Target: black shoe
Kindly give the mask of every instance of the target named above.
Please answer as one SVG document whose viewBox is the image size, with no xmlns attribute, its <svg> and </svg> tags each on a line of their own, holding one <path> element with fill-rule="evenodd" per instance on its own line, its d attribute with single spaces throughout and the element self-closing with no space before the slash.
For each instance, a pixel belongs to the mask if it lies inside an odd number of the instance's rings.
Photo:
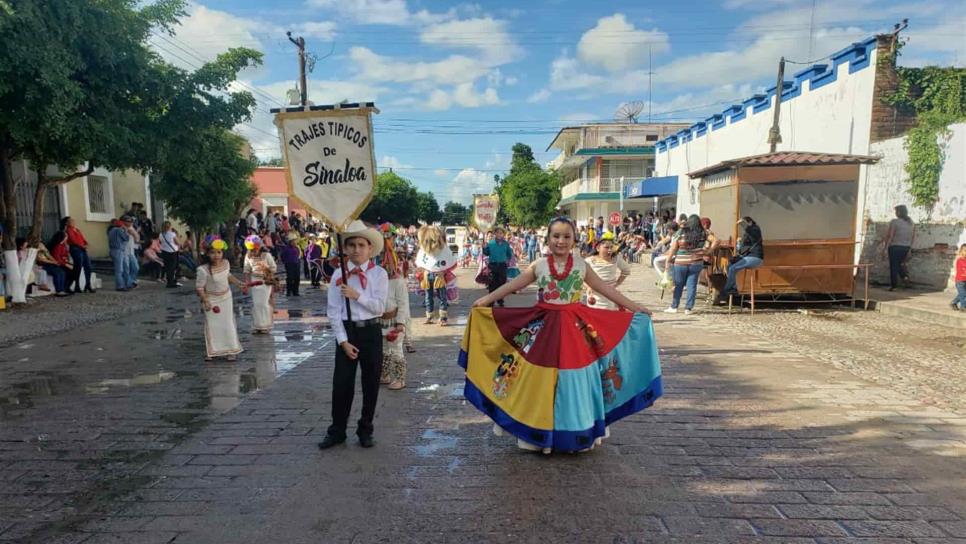
<svg viewBox="0 0 966 544">
<path fill-rule="evenodd" d="M 96 293 L 96 290 L 92 288 L 87 288 L 83 291 L 86 293 L 90 293 L 92 294 Z M 80 292 L 79 290 L 78 292 Z"/>
<path fill-rule="evenodd" d="M 370 435 L 361 435 L 358 437 L 359 441 L 359 445 L 364 448 L 370 448 L 375 445 L 373 437 Z"/>
<path fill-rule="evenodd" d="M 341 437 L 341 438 L 326 434 L 322 442 L 318 443 L 318 447 L 321 451 L 343 443 L 346 441 L 346 437 Z"/>
<path fill-rule="evenodd" d="M 950 306 L 953 311 L 958 311 L 960 310 L 959 306 L 955 303 L 951 303 Z"/>
</svg>

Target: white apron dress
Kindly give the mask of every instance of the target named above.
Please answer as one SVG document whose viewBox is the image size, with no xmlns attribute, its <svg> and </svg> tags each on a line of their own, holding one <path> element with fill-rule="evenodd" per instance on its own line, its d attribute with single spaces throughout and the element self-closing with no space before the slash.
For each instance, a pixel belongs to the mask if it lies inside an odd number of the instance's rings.
<svg viewBox="0 0 966 544">
<path fill-rule="evenodd" d="M 383 377 L 390 382 L 398 380 L 405 381 L 406 377 L 406 362 L 404 350 L 404 345 L 406 338 L 410 333 L 410 324 L 411 314 L 409 304 L 409 297 L 406 280 L 400 277 L 389 280 L 389 292 L 386 304 L 385 312 L 389 313 L 396 310 L 396 315 L 391 318 L 381 320 L 383 331 Z M 396 324 L 402 324 L 405 328 L 405 332 L 398 335 L 396 339 L 390 342 L 385 336 L 394 328 Z"/>
<path fill-rule="evenodd" d="M 257 332 L 270 332 L 273 325 L 272 293 L 273 289 L 272 284 L 251 285 L 253 330 Z M 268 279 L 262 272 L 263 267 L 274 275 L 277 270 L 277 266 L 270 253 L 264 252 L 253 258 L 250 251 L 246 256 L 244 263 L 244 272 L 249 274 L 252 282 L 264 282 Z"/>
<path fill-rule="evenodd" d="M 235 318 L 233 310 L 233 299 L 228 278 L 230 274 L 230 265 L 224 261 L 219 269 L 212 269 L 210 265 L 198 267 L 196 271 L 196 289 L 203 289 L 212 308 L 204 312 L 205 326 L 206 353 L 209 358 L 240 354 L 243 351 L 238 338 Z"/>
<path fill-rule="evenodd" d="M 613 287 L 616 287 L 617 282 L 621 276 L 630 274 L 631 270 L 629 264 L 619 255 L 615 255 L 614 262 L 610 263 L 596 256 L 588 258 L 586 262 L 601 280 Z M 587 306 L 594 308 L 615 310 L 619 307 L 604 296 L 590 293 L 588 296 Z"/>
</svg>

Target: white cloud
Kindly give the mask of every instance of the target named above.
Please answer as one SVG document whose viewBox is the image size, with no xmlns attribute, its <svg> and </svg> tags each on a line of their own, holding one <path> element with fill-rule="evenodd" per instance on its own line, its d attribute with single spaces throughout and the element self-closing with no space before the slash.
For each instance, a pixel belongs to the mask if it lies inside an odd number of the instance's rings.
<svg viewBox="0 0 966 544">
<path fill-rule="evenodd" d="M 186 70 L 193 71 L 205 63 L 212 61 L 220 54 L 233 47 L 248 47 L 264 51 L 264 43 L 256 36 L 263 33 L 278 30 L 274 25 L 266 25 L 254 20 L 238 17 L 223 11 L 213 10 L 193 2 L 187 5 L 187 14 L 174 29 L 175 33 L 173 37 L 159 31 L 160 36 L 152 34 L 148 43 L 168 62 Z"/>
<path fill-rule="evenodd" d="M 544 102 L 549 99 L 552 94 L 549 89 L 544 88 L 537 91 L 530 95 L 527 99 L 527 103 L 539 103 Z"/>
<path fill-rule="evenodd" d="M 653 56 L 669 50 L 669 39 L 666 33 L 656 29 L 648 31 L 639 30 L 627 21 L 623 14 L 618 13 L 611 16 L 599 19 L 595 27 L 583 34 L 577 45 L 577 54 L 579 59 L 590 66 L 601 67 L 610 72 L 616 72 L 644 66 L 648 63 L 649 50 Z"/>
<path fill-rule="evenodd" d="M 308 38 L 314 38 L 326 41 L 332 41 L 336 35 L 337 23 L 330 21 L 318 21 L 316 22 L 305 22 L 295 26 L 294 32 Z"/>
<path fill-rule="evenodd" d="M 384 155 L 381 159 L 377 161 L 377 166 L 382 168 L 405 169 L 414 167 L 411 165 L 402 163 L 399 159 L 394 156 Z"/>
<path fill-rule="evenodd" d="M 555 91 L 564 91 L 606 86 L 614 78 L 607 78 L 585 72 L 577 59 L 568 56 L 565 51 L 551 63 L 550 88 Z"/>
<path fill-rule="evenodd" d="M 448 171 L 444 169 L 436 169 L 432 172 L 436 175 L 441 177 L 446 176 L 450 173 Z"/>
<path fill-rule="evenodd" d="M 420 35 L 420 39 L 423 43 L 458 48 L 478 50 L 481 54 L 480 61 L 490 66 L 501 65 L 515 60 L 521 56 L 523 52 L 521 48 L 517 46 L 507 31 L 505 22 L 488 17 L 449 21 L 433 25 L 425 29 Z"/>
<path fill-rule="evenodd" d="M 449 200 L 462 203 L 467 205 L 472 204 L 472 198 L 474 194 L 488 194 L 492 192 L 494 184 L 492 175 L 472 168 L 465 168 L 458 173 L 452 180 L 451 191 Z"/>
<path fill-rule="evenodd" d="M 471 82 L 458 84 L 451 92 L 440 89 L 434 89 L 430 94 L 425 104 L 426 109 L 433 110 L 446 110 L 455 104 L 467 108 L 474 108 L 499 104 L 500 100 L 496 89 L 488 87 L 481 93 L 476 90 Z"/>
<path fill-rule="evenodd" d="M 445 13 L 434 13 L 424 10 L 411 12 L 405 0 L 308 0 L 307 5 L 311 7 L 331 9 L 355 22 L 363 24 L 405 26 L 420 24 L 432 24 L 454 18 L 456 14 L 455 10 L 450 10 Z"/>
<path fill-rule="evenodd" d="M 349 52 L 350 59 L 354 64 L 360 78 L 373 81 L 382 81 L 404 83 L 428 82 L 437 85 L 450 85 L 474 81 L 488 74 L 489 69 L 476 59 L 461 55 L 452 55 L 442 60 L 430 62 L 421 61 L 409 62 L 396 58 L 380 55 L 365 47 L 352 47 Z"/>
</svg>

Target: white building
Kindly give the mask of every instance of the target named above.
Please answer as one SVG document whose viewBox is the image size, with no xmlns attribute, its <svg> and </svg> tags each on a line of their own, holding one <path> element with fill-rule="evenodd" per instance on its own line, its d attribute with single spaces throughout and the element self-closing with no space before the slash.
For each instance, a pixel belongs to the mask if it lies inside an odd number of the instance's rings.
<svg viewBox="0 0 966 544">
<path fill-rule="evenodd" d="M 592 124 L 562 128 L 546 149 L 557 148 L 561 153 L 547 165 L 559 171 L 563 178 L 562 198 L 558 206 L 565 213 L 583 224 L 591 217 L 606 217 L 611 211 L 647 211 L 653 207 L 652 201 L 624 199 L 621 194 L 624 189 L 654 175 L 654 143 L 689 125 L 683 124 L 657 124 L 614 123 L 610 124 Z"/>
<path fill-rule="evenodd" d="M 961 128 L 954 127 L 954 137 L 947 145 L 947 160 L 940 187 L 940 199 L 931 215 L 921 210 L 915 210 L 905 189 L 905 153 L 902 147 L 902 133 L 915 123 L 915 119 L 885 104 L 881 99 L 895 89 L 898 78 L 891 62 L 879 62 L 880 58 L 892 58 L 893 35 L 883 35 L 854 43 L 829 57 L 827 62 L 803 69 L 784 82 L 781 98 L 779 126 L 782 140 L 776 150 L 880 156 L 878 165 L 861 165 L 855 233 L 862 262 L 878 263 L 877 249 L 895 205 L 906 204 L 925 235 L 919 237 L 913 251 L 912 269 L 920 271 L 916 280 L 938 287 L 947 284 L 953 257 L 953 247 L 966 241 L 963 224 L 965 218 L 966 184 L 962 164 L 966 149 Z M 773 122 L 776 90 L 774 86 L 765 91 L 656 142 L 656 175 L 677 177 L 677 206 L 679 213 L 700 213 L 700 196 L 697 179 L 691 179 L 688 174 L 727 160 L 762 154 L 769 151 L 768 134 Z M 884 267 L 876 266 L 877 277 L 881 280 Z"/>
</svg>

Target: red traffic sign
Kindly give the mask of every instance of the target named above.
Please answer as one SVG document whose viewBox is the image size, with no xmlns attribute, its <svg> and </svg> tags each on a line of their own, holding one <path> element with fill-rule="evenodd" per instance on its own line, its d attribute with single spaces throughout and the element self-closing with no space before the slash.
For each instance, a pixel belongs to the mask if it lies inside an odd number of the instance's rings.
<svg viewBox="0 0 966 544">
<path fill-rule="evenodd" d="M 622 216 L 620 212 L 615 211 L 610 213 L 609 220 L 610 225 L 616 226 L 621 224 L 622 220 Z"/>
</svg>

